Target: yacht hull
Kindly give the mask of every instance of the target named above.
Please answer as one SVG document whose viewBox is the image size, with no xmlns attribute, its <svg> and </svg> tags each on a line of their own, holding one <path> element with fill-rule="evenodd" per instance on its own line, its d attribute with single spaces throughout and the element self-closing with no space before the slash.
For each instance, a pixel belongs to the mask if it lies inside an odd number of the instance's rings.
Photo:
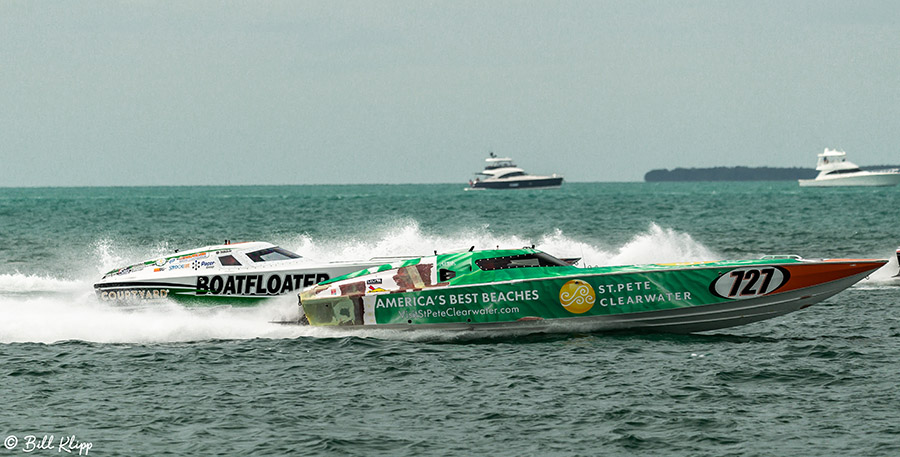
<svg viewBox="0 0 900 457">
<path fill-rule="evenodd" d="M 544 178 L 521 180 L 507 179 L 487 180 L 474 182 L 471 187 L 473 189 L 535 189 L 560 187 L 563 181 L 563 177 L 548 177 Z"/>
<path fill-rule="evenodd" d="M 827 177 L 823 178 L 808 180 L 799 180 L 800 187 L 879 187 L 894 186 L 900 183 L 900 173 L 887 173 L 865 172 L 866 174 L 836 177 L 832 178 Z"/>
</svg>

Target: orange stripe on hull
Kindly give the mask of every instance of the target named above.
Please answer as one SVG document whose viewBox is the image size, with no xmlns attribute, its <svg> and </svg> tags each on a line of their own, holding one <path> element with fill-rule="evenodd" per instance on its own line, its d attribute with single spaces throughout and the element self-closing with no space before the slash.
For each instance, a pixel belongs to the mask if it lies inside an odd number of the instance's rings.
<svg viewBox="0 0 900 457">
<path fill-rule="evenodd" d="M 874 271 L 886 264 L 886 260 L 860 259 L 831 259 L 824 262 L 826 263 L 786 265 L 781 267 L 789 271 L 790 277 L 787 283 L 775 292 L 783 292 L 805 288 L 837 280 L 869 271 Z"/>
</svg>

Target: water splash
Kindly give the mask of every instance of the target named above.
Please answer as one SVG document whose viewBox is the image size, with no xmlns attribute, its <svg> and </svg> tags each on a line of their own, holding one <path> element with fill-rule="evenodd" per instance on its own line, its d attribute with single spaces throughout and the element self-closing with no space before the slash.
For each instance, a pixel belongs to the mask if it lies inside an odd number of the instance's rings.
<svg viewBox="0 0 900 457">
<path fill-rule="evenodd" d="M 450 235 L 435 235 L 424 233 L 416 220 L 403 219 L 390 226 L 372 230 L 372 236 L 368 238 L 339 238 L 324 240 L 314 240 L 305 234 L 285 240 L 276 240 L 283 245 L 307 257 L 319 260 L 357 260 L 387 256 L 403 256 L 407 257 L 432 255 L 434 251 L 447 252 L 468 249 L 473 246 L 477 249 L 506 248 L 521 247 L 532 243 L 515 236 L 498 236 L 490 233 L 487 226 L 464 230 Z"/>
<path fill-rule="evenodd" d="M 92 244 L 93 258 L 97 259 L 95 267 L 90 270 L 96 274 L 103 274 L 117 268 L 138 262 L 172 253 L 175 250 L 166 242 L 162 242 L 146 246 L 120 246 L 114 240 L 107 238 L 102 238 Z"/>
<path fill-rule="evenodd" d="M 74 280 L 61 279 L 48 276 L 32 274 L 28 275 L 16 272 L 11 274 L 0 274 L 0 294 L 10 295 L 15 294 L 44 293 L 72 292 L 83 288 L 83 282 Z"/>
<path fill-rule="evenodd" d="M 250 309 L 222 306 L 206 308 L 187 308 L 165 300 L 134 306 L 126 306 L 99 301 L 91 294 L 69 295 L 64 299 L 49 297 L 31 297 L 19 300 L 0 299 L 0 310 L 7 318 L 0 322 L 0 343 L 27 342 L 49 343 L 74 340 L 104 343 L 149 343 L 198 341 L 220 339 L 293 338 L 302 335 L 303 327 L 282 325 L 271 322 L 281 320 L 296 320 L 299 316 L 299 310 L 293 297 L 288 300 L 277 300 Z"/>
<path fill-rule="evenodd" d="M 471 229 L 444 236 L 423 233 L 418 223 L 413 220 L 407 220 L 396 226 L 376 231 L 370 239 L 348 239 L 314 240 L 306 235 L 278 241 L 283 245 L 307 257 L 320 260 L 358 260 L 381 256 L 426 256 L 438 252 L 448 252 L 466 249 L 518 248 L 534 244 L 539 249 L 559 257 L 582 257 L 582 265 L 609 265 L 716 260 L 722 257 L 695 240 L 689 234 L 651 224 L 646 231 L 637 234 L 623 246 L 613 250 L 608 250 L 570 237 L 557 229 L 534 240 L 527 239 L 517 236 L 499 236 L 490 232 L 487 226 Z"/>
<path fill-rule="evenodd" d="M 48 343 L 75 340 L 103 343 L 150 343 L 198 341 L 216 339 L 285 338 L 309 337 L 338 338 L 349 336 L 443 341 L 468 338 L 464 333 L 384 331 L 380 329 L 347 331 L 278 324 L 272 321 L 297 321 L 300 313 L 295 296 L 277 297 L 253 308 L 224 306 L 187 308 L 165 300 L 130 307 L 101 301 L 94 295 L 92 283 L 102 274 L 114 268 L 171 253 L 170 247 L 165 243 L 146 246 L 123 246 L 110 239 L 101 239 L 87 247 L 90 253 L 81 253 L 80 258 L 93 258 L 82 271 L 75 272 L 76 280 L 16 273 L 0 275 L 0 312 L 5 317 L 0 324 L 0 343 L 27 342 Z M 497 236 L 486 226 L 476 227 L 448 235 L 425 234 L 415 220 L 404 220 L 392 226 L 381 228 L 365 239 L 315 239 L 304 233 L 273 241 L 314 260 L 357 260 L 380 256 L 419 256 L 470 248 L 514 248 L 531 245 L 533 241 L 514 236 Z M 645 231 L 637 234 L 619 248 L 606 249 L 570 237 L 560 230 L 543 235 L 536 242 L 538 248 L 560 257 L 583 257 L 582 265 L 617 264 L 704 260 L 718 258 L 714 253 L 687 234 L 653 224 Z"/>
<path fill-rule="evenodd" d="M 582 243 L 583 255 L 583 265 L 591 266 L 683 262 L 721 260 L 722 256 L 693 239 L 690 234 L 679 232 L 670 228 L 663 228 L 653 222 L 646 232 L 636 234 L 622 246 L 612 251 L 603 251 Z M 568 241 L 563 238 L 562 242 Z"/>
</svg>

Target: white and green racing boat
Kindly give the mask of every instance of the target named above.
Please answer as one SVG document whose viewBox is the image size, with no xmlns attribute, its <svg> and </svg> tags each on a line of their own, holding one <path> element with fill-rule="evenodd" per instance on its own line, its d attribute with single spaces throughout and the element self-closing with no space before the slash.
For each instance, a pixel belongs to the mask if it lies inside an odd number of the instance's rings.
<svg viewBox="0 0 900 457">
<path fill-rule="evenodd" d="M 472 251 L 431 256 L 371 268 L 319 283 L 299 293 L 304 315 L 300 322 L 316 326 L 353 326 L 363 328 L 478 330 L 512 329 L 530 332 L 634 330 L 646 330 L 681 333 L 707 331 L 746 324 L 798 311 L 842 291 L 884 265 L 887 260 L 869 259 L 805 260 L 795 256 L 781 256 L 750 260 L 579 268 L 540 251 L 528 248 L 520 249 Z"/>
<path fill-rule="evenodd" d="M 105 274 L 93 287 L 101 300 L 127 301 L 169 299 L 191 302 L 197 304 L 223 302 L 240 305 L 252 304 L 262 299 L 288 294 L 329 279 L 383 263 L 392 258 L 374 258 L 370 260 L 345 262 L 322 262 L 311 260 L 273 244 L 265 242 L 243 242 L 215 245 L 179 252 L 116 269 Z"/>
</svg>

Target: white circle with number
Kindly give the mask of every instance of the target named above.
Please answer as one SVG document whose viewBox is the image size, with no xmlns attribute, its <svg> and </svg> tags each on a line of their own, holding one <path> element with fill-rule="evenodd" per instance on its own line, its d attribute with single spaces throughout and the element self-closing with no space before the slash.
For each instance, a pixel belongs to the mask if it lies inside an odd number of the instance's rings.
<svg viewBox="0 0 900 457">
<path fill-rule="evenodd" d="M 773 266 L 762 266 L 758 267 L 749 267 L 737 268 L 719 276 L 710 289 L 718 296 L 731 299 L 747 299 L 754 298 L 771 293 L 786 283 L 789 276 L 786 270 Z"/>
</svg>

